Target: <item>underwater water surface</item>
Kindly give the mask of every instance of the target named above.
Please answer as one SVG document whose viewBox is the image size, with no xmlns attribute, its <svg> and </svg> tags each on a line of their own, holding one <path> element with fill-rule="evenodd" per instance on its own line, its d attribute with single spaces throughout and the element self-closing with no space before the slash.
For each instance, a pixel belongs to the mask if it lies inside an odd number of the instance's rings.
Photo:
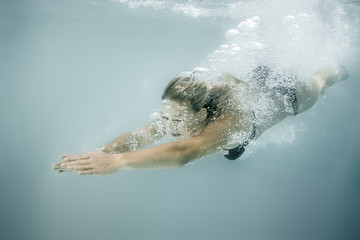
<svg viewBox="0 0 360 240">
<path fill-rule="evenodd" d="M 359 59 L 360 54 L 359 1 L 329 0 L 210 1 L 102 0 L 57 1 L 53 0 L 0 0 L 0 132 L 1 136 L 0 201 L 0 239 L 124 239 L 128 240 L 199 239 L 298 240 L 302 239 L 351 240 L 360 239 L 360 156 Z M 50 168 L 52 163 L 59 161 L 61 154 L 86 152 L 104 145 L 114 138 L 145 124 L 151 114 L 159 109 L 161 93 L 169 80 L 184 71 L 205 68 L 210 80 L 222 72 L 230 72 L 243 80 L 257 64 L 270 64 L 281 69 L 290 68 L 304 81 L 319 69 L 343 65 L 347 67 L 350 78 L 331 87 L 313 108 L 268 130 L 246 150 L 244 157 L 236 161 L 228 161 L 218 153 L 175 170 L 153 170 L 121 171 L 113 175 L 98 177 L 55 172 Z"/>
</svg>

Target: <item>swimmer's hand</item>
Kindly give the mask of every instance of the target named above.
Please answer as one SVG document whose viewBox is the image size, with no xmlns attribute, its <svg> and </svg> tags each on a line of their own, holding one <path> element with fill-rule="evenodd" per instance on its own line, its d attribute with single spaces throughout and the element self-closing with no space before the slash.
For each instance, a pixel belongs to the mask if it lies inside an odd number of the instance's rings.
<svg viewBox="0 0 360 240">
<path fill-rule="evenodd" d="M 56 163 L 52 165 L 52 169 L 59 171 L 59 172 L 70 171 L 76 172 L 81 175 L 106 175 L 114 173 L 118 171 L 125 165 L 123 160 L 118 155 L 108 154 L 101 151 L 92 151 L 84 154 L 66 155 L 62 155 L 61 157 L 64 161 Z"/>
</svg>

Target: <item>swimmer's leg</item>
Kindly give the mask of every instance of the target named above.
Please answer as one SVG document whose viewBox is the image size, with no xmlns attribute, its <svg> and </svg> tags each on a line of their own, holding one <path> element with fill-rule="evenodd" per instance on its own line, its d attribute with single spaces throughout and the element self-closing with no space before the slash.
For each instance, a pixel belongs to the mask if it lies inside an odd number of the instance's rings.
<svg viewBox="0 0 360 240">
<path fill-rule="evenodd" d="M 333 85 L 337 82 L 347 79 L 349 76 L 345 68 L 346 67 L 340 67 L 336 70 L 324 70 L 314 75 L 309 82 L 298 87 L 296 93 L 297 99 L 299 103 L 299 111 L 300 113 L 305 111 L 312 107 L 316 102 L 321 94 L 323 94 L 325 90 L 329 87 Z"/>
<path fill-rule="evenodd" d="M 314 76 L 312 80 L 313 84 L 317 85 L 317 87 L 320 91 L 320 93 L 324 93 L 325 90 L 329 87 L 340 81 L 342 81 L 348 78 L 349 78 L 349 76 L 345 67 L 342 66 L 335 70 L 325 70 L 318 73 Z"/>
</svg>

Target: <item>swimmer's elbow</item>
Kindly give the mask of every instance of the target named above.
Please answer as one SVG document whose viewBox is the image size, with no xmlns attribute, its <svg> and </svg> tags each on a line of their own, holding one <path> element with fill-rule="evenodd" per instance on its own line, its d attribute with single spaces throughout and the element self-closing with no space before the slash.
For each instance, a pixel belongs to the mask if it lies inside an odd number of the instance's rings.
<svg viewBox="0 0 360 240">
<path fill-rule="evenodd" d="M 182 167 L 189 163 L 190 162 L 194 161 L 199 158 L 201 154 L 200 154 L 198 149 L 193 145 L 187 144 L 180 144 L 182 145 L 178 146 L 178 168 Z"/>
<path fill-rule="evenodd" d="M 188 155 L 185 151 L 183 155 L 178 162 L 178 168 L 185 166 L 185 165 L 194 160 L 194 159 L 191 158 L 190 155 Z"/>
<path fill-rule="evenodd" d="M 188 148 L 183 144 L 181 144 L 177 143 L 171 150 L 171 157 L 169 157 L 173 159 L 172 163 L 173 161 L 174 168 L 179 168 L 185 166 L 189 161 L 190 163 L 191 158 L 190 156 L 191 150 Z"/>
</svg>

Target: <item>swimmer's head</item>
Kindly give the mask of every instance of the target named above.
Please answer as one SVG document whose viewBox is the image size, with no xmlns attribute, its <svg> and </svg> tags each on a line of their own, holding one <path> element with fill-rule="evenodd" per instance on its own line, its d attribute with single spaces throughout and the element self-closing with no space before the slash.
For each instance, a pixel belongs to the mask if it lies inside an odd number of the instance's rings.
<svg viewBox="0 0 360 240">
<path fill-rule="evenodd" d="M 182 124 L 188 126 L 181 128 L 190 130 L 191 134 L 199 133 L 204 126 L 220 115 L 222 110 L 228 105 L 228 100 L 230 96 L 231 89 L 228 85 L 224 84 L 211 85 L 204 81 L 200 80 L 194 79 L 193 74 L 189 76 L 180 76 L 176 77 L 169 82 L 164 91 L 162 97 L 162 111 L 166 118 L 173 120 L 183 120 L 181 121 L 172 121 L 173 123 L 182 122 Z M 167 116 L 164 111 L 165 111 L 172 116 Z M 169 113 L 167 109 L 173 109 Z M 181 115 L 183 119 L 178 119 Z M 173 135 L 178 135 L 175 131 Z M 177 124 L 173 124 L 174 127 Z"/>
<path fill-rule="evenodd" d="M 176 140 L 182 140 L 187 139 L 200 133 L 200 132 L 206 123 L 206 117 L 207 113 L 205 109 L 203 108 L 198 111 L 194 111 L 189 103 L 165 99 L 166 100 L 162 100 L 161 109 L 161 114 L 166 131 Z"/>
<path fill-rule="evenodd" d="M 162 100 L 166 99 L 181 102 L 189 103 L 193 110 L 196 112 L 200 111 L 200 109 L 204 107 L 206 103 L 209 93 L 209 89 L 207 85 L 204 81 L 194 80 L 194 76 L 190 76 L 184 77 L 185 76 L 176 77 L 169 82 L 164 91 L 162 96 Z"/>
</svg>

